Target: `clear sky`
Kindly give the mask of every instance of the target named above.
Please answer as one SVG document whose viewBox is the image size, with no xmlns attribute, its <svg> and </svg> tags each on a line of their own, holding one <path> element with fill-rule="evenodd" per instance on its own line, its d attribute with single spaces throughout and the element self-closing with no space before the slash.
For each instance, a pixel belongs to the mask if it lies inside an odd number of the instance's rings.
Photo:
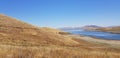
<svg viewBox="0 0 120 58">
<path fill-rule="evenodd" d="M 120 0 L 0 0 L 0 13 L 5 14 L 9 16 L 13 17 L 26 22 L 33 24 L 33 25 L 51 27 L 65 27 L 78 26 L 91 25 L 108 26 L 120 25 Z"/>
</svg>

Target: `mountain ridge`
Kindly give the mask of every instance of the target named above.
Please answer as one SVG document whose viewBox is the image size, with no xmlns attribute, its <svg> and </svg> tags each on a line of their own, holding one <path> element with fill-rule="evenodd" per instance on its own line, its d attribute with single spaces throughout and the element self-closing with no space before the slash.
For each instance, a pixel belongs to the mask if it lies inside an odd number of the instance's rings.
<svg viewBox="0 0 120 58">
<path fill-rule="evenodd" d="M 102 28 L 101 26 L 93 25 L 84 25 L 86 26 L 76 27 L 66 27 L 60 28 L 58 29 L 65 30 L 78 30 L 83 29 L 87 30 L 91 29 L 89 30 L 93 29 Z"/>
</svg>

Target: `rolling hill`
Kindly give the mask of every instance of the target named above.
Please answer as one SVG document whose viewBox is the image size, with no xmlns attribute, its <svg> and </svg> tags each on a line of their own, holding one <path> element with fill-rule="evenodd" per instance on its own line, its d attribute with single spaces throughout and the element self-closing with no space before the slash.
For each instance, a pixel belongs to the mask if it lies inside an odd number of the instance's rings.
<svg viewBox="0 0 120 58">
<path fill-rule="evenodd" d="M 1 15 L 0 16 L 0 35 L 1 35 L 0 39 L 2 42 L 0 43 L 6 44 L 10 44 L 17 45 L 15 44 L 20 45 L 28 45 L 26 44 L 30 45 L 28 44 L 33 45 L 44 45 L 51 44 L 55 45 L 53 44 L 58 45 L 70 45 L 79 44 L 70 38 L 64 36 L 59 34 L 60 31 L 54 29 L 46 28 L 40 28 L 36 27 L 24 22 L 17 20 L 13 18 L 7 17 L 9 16 Z M 67 38 L 67 40 L 65 39 Z"/>
<path fill-rule="evenodd" d="M 120 34 L 120 26 L 116 26 L 112 27 L 109 27 L 99 28 L 95 30 L 107 32 L 116 33 Z"/>
<path fill-rule="evenodd" d="M 65 34 L 67 33 L 60 30 L 55 29 L 46 27 L 42 28 L 43 27 L 37 27 L 32 25 L 10 17 L 2 14 L 0 14 L 0 58 L 117 58 L 115 57 L 119 58 L 120 56 L 120 49 L 117 49 L 110 46 L 108 44 L 100 43 L 91 42 L 79 39 L 75 37 L 68 34 Z M 80 38 L 84 38 L 82 35 Z"/>
</svg>

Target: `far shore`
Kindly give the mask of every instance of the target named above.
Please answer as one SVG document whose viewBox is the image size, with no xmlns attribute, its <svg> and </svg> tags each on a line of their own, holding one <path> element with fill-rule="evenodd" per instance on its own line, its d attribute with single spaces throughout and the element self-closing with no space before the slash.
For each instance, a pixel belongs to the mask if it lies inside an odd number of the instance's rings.
<svg viewBox="0 0 120 58">
<path fill-rule="evenodd" d="M 120 34 L 120 31 L 110 31 L 98 30 L 84 30 L 87 31 L 93 31 L 102 32 L 106 32 L 114 34 Z"/>
</svg>

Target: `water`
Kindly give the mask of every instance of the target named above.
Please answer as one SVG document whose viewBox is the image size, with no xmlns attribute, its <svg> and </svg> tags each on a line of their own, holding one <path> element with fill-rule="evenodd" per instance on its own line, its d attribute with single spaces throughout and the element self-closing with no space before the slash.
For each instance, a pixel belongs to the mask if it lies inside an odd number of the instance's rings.
<svg viewBox="0 0 120 58">
<path fill-rule="evenodd" d="M 73 34 L 78 34 L 88 36 L 90 36 L 103 39 L 112 40 L 120 40 L 120 34 L 114 34 L 106 32 L 95 31 L 91 31 L 79 30 L 64 30 Z"/>
</svg>

